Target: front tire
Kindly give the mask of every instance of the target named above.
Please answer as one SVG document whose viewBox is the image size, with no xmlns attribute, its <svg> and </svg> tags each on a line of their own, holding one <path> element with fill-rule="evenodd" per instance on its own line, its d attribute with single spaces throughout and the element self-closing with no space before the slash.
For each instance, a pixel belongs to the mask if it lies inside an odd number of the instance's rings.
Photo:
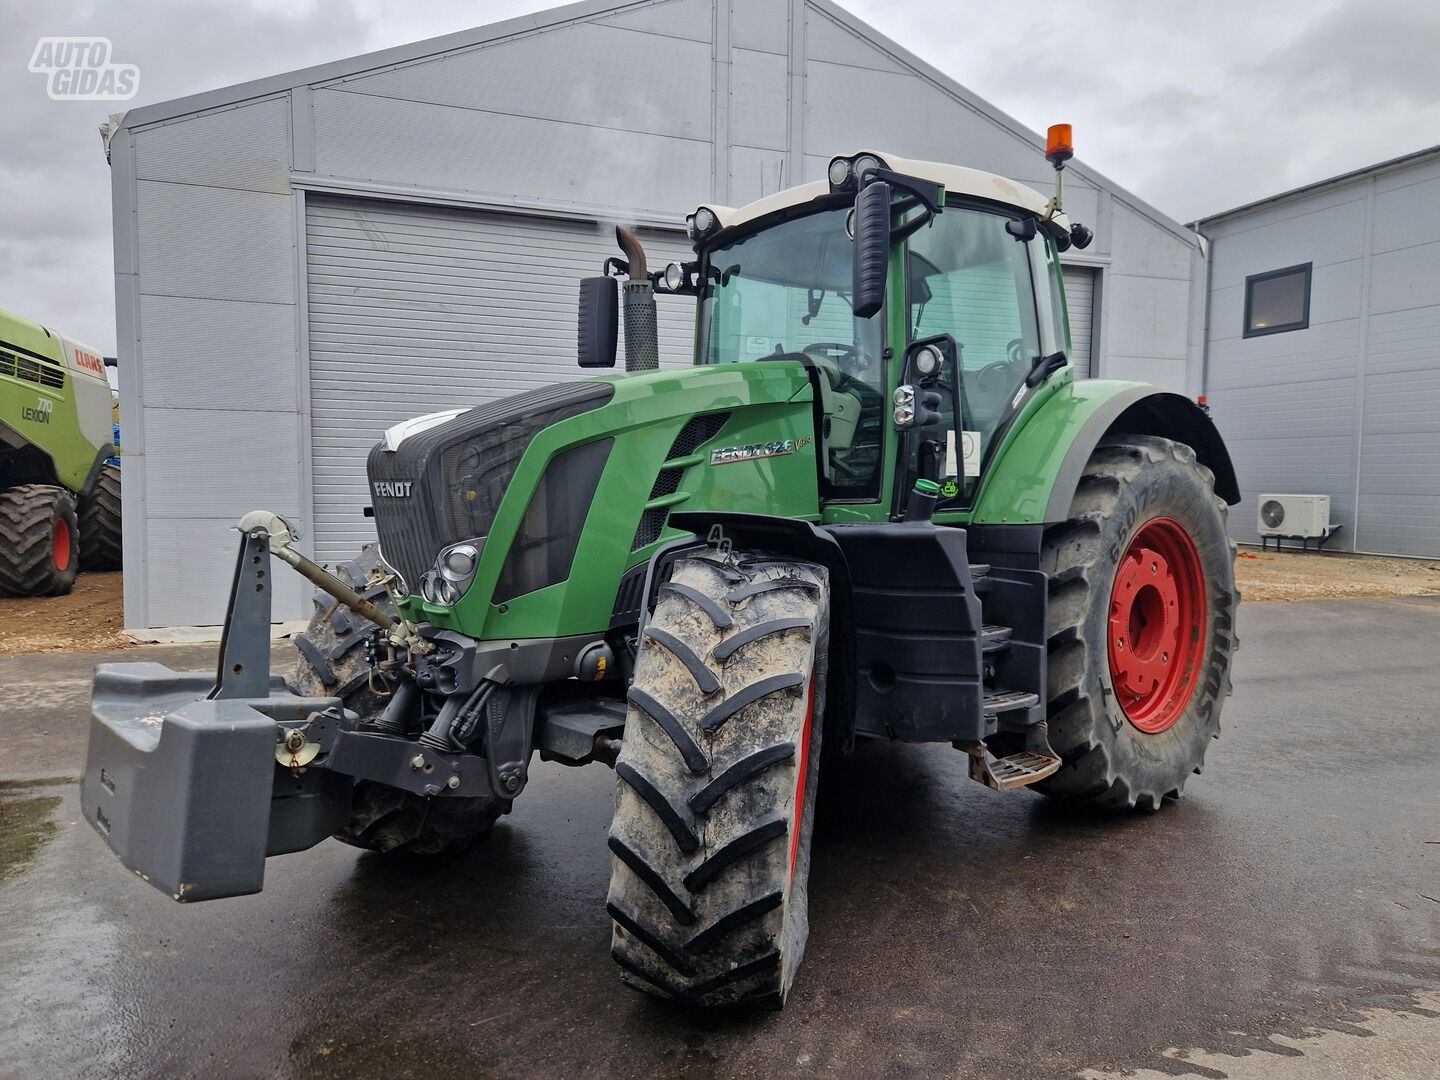
<svg viewBox="0 0 1440 1080">
<path fill-rule="evenodd" d="M 608 843 L 614 855 L 607 908 L 613 919 L 612 953 L 627 984 L 651 994 L 708 1006 L 742 1004 L 780 1007 L 789 990 L 808 936 L 807 885 L 824 712 L 829 602 L 827 571 L 813 564 L 742 555 L 734 565 L 699 556 L 677 562 L 671 582 L 664 586 L 638 656 L 617 775 L 616 808 Z"/>
<path fill-rule="evenodd" d="M 365 850 L 423 855 L 447 854 L 466 849 L 488 836 L 496 820 L 510 810 L 510 800 L 448 796 L 428 798 L 384 784 L 363 780 L 354 786 L 349 821 L 334 838 Z M 361 726 L 380 718 L 389 697 L 373 679 L 364 646 L 376 627 L 321 590 L 316 589 L 313 598 L 315 610 L 306 631 L 295 639 L 297 658 L 290 686 L 303 696 L 332 696 L 340 698 L 345 708 L 358 714 Z M 380 580 L 382 572 L 377 545 L 366 545 L 356 559 L 336 566 L 334 573 L 387 614 L 396 614 L 396 608 Z"/>
<path fill-rule="evenodd" d="M 1091 456 L 1075 494 L 1068 521 L 1046 530 L 1043 568 L 1051 575 L 1048 615 L 1048 735 L 1065 764 L 1054 776 L 1034 786 L 1049 797 L 1119 808 L 1158 809 L 1166 798 L 1178 798 L 1189 775 L 1200 771 L 1210 739 L 1218 737 L 1222 705 L 1230 693 L 1238 592 L 1234 580 L 1234 545 L 1227 535 L 1225 504 L 1213 492 L 1213 477 L 1187 445 L 1156 437 L 1121 434 L 1101 444 Z"/>
<path fill-rule="evenodd" d="M 78 525 L 74 500 L 66 489 L 51 485 L 28 484 L 16 486 L 0 492 L 0 593 L 30 597 L 66 595 L 73 589 L 79 564 Z"/>
</svg>

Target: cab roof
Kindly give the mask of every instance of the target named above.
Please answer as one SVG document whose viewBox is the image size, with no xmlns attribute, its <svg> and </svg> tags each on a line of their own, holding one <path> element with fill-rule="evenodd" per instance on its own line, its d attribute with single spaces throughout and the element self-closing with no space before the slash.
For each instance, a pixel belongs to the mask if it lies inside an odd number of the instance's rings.
<svg viewBox="0 0 1440 1080">
<path fill-rule="evenodd" d="M 1032 188 L 999 175 L 962 166 L 903 158 L 887 152 L 864 149 L 838 156 L 853 158 L 868 153 L 878 158 L 891 170 L 943 185 L 948 195 L 966 195 L 1011 206 L 1043 216 L 1050 201 Z M 744 225 L 790 207 L 803 205 L 830 194 L 831 190 L 828 180 L 820 180 L 784 190 L 738 208 L 704 204 L 717 215 L 722 231 Z M 1068 231 L 1069 222 L 1063 213 L 1055 216 L 1056 223 Z"/>
</svg>

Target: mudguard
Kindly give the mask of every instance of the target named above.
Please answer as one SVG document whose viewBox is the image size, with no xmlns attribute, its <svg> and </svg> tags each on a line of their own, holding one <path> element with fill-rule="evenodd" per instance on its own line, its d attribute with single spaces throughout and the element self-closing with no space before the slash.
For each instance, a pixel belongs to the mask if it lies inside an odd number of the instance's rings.
<svg viewBox="0 0 1440 1080">
<path fill-rule="evenodd" d="M 991 462 L 969 520 L 976 524 L 1046 524 L 1065 520 L 1084 467 L 1094 449 L 1108 434 L 1121 432 L 1170 438 L 1193 447 L 1200 462 L 1214 473 L 1216 493 L 1233 506 L 1241 497 L 1228 451 L 1209 416 L 1188 398 L 1141 383 L 1086 379 L 1069 381 L 1025 409 Z"/>
</svg>

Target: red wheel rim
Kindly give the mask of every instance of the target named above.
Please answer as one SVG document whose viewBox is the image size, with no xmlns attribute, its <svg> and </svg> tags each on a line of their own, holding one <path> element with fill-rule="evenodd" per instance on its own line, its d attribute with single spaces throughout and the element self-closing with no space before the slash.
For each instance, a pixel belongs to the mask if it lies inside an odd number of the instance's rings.
<svg viewBox="0 0 1440 1080">
<path fill-rule="evenodd" d="M 72 539 L 71 532 L 68 522 L 63 517 L 56 520 L 53 532 L 53 555 L 54 563 L 57 569 L 63 571 L 69 568 L 72 555 Z"/>
<path fill-rule="evenodd" d="M 1206 616 L 1205 582 L 1196 545 L 1183 527 L 1171 518 L 1156 518 L 1145 523 L 1131 540 L 1119 564 L 1112 588 L 1108 621 L 1108 651 L 1112 682 L 1120 707 L 1131 724 L 1148 735 L 1164 732 L 1179 719 L 1193 696 L 1203 666 Z"/>
</svg>

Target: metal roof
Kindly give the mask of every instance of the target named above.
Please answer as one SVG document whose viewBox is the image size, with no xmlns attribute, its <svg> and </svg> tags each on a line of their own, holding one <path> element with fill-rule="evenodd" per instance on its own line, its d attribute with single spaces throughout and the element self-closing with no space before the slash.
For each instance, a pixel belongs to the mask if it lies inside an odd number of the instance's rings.
<svg viewBox="0 0 1440 1080">
<path fill-rule="evenodd" d="M 115 131 L 142 127 L 307 86 L 331 82 L 380 69 L 412 63 L 573 22 L 654 6 L 659 0 L 582 0 L 573 3 L 483 26 L 134 109 L 113 119 L 105 129 L 107 146 Z M 1042 156 L 1046 140 L 830 0 L 807 0 L 808 4 L 991 123 L 1031 146 Z M 1192 246 L 1199 246 L 1197 236 L 1187 228 L 1075 158 L 1067 164 L 1067 171 L 1110 193 L 1118 202 Z"/>
<path fill-rule="evenodd" d="M 1432 146 L 1375 164 L 1310 183 L 1198 219 L 1188 224 L 1190 228 L 1198 228 L 1226 218 L 1239 215 L 1296 197 L 1310 194 L 1329 187 L 1337 186 L 1373 175 L 1403 167 L 1440 154 L 1440 146 Z"/>
</svg>

